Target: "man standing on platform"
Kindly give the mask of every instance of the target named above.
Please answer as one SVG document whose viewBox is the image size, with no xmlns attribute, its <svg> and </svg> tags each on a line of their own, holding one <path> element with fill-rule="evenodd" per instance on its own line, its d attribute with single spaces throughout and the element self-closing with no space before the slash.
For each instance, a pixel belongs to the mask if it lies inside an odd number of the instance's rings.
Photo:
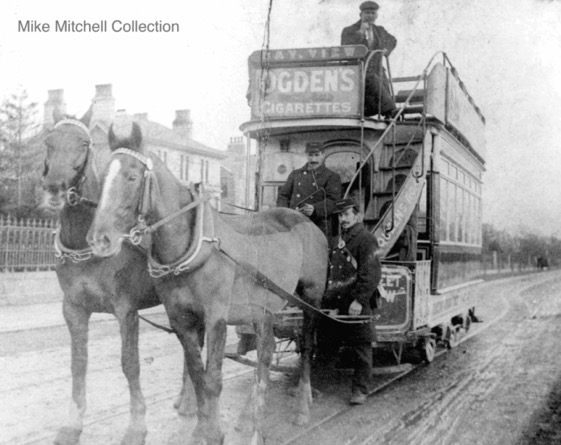
<svg viewBox="0 0 561 445">
<path fill-rule="evenodd" d="M 330 241 L 332 234 L 332 216 L 341 193 L 341 180 L 339 175 L 324 166 L 325 159 L 324 146 L 319 143 L 308 143 L 305 150 L 308 163 L 301 168 L 291 172 L 286 182 L 279 191 L 277 202 L 277 207 L 287 207 L 297 210 L 311 219 L 323 232 Z"/>
<path fill-rule="evenodd" d="M 323 303 L 323 308 L 333 310 L 335 314 L 357 316 L 370 316 L 376 305 L 376 290 L 380 282 L 382 273 L 380 260 L 377 255 L 378 244 L 375 238 L 362 224 L 358 205 L 354 199 L 348 198 L 338 201 L 336 210 L 341 228 L 341 237 L 338 244 L 332 248 L 332 259 L 330 280 L 345 283 L 343 287 L 329 289 Z M 321 324 L 318 334 L 318 348 L 317 367 L 324 371 L 333 368 L 342 342 L 351 347 L 354 355 L 354 373 L 350 403 L 354 405 L 364 404 L 368 396 L 372 372 L 372 342 L 376 339 L 372 322 L 350 325 L 343 325 L 329 321 Z M 349 263 L 353 269 L 348 272 L 343 272 Z"/>
</svg>

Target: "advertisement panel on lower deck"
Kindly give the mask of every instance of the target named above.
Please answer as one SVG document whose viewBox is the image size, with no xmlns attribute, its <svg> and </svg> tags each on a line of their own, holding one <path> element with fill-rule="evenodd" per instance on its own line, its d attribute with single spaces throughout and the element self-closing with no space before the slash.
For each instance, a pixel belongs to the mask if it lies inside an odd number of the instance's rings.
<svg viewBox="0 0 561 445">
<path fill-rule="evenodd" d="M 262 69 L 257 69 L 253 71 L 251 95 L 252 119 L 277 119 L 307 117 L 360 117 L 361 91 L 361 73 L 359 65 L 333 65 L 331 66 L 281 67 Z"/>
</svg>

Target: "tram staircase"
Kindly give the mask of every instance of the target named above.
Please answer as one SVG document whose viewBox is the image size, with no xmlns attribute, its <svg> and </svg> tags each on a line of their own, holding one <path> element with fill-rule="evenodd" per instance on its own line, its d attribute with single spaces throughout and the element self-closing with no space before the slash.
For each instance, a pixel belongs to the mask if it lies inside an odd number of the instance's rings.
<svg viewBox="0 0 561 445">
<path fill-rule="evenodd" d="M 424 133 L 420 119 L 419 126 L 400 126 L 388 132 L 383 143 L 378 163 L 378 167 L 372 187 L 372 195 L 365 212 L 364 223 L 374 235 L 380 244 L 379 254 L 383 259 L 388 255 L 403 231 L 408 221 L 413 215 L 426 180 L 426 167 L 423 161 L 424 150 L 423 149 Z"/>
</svg>

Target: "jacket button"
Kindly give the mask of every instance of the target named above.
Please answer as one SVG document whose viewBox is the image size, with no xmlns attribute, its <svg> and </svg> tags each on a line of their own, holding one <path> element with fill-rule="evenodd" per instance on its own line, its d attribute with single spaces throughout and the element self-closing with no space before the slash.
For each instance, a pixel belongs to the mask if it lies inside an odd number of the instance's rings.
<svg viewBox="0 0 561 445">
<path fill-rule="evenodd" d="M 301 195 L 300 194 L 296 194 L 296 196 L 298 199 Z"/>
<path fill-rule="evenodd" d="M 315 181 L 314 183 L 312 183 L 313 186 L 317 186 L 316 185 Z"/>
<path fill-rule="evenodd" d="M 307 172 L 302 173 L 305 175 L 307 175 Z"/>
</svg>

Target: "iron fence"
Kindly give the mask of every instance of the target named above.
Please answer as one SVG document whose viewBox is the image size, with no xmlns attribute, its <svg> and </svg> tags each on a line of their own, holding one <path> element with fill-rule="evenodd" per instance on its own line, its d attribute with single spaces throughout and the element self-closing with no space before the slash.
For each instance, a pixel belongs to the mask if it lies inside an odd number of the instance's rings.
<svg viewBox="0 0 561 445">
<path fill-rule="evenodd" d="M 56 222 L 52 220 L 32 219 L 17 219 L 9 217 L 0 217 L 0 272 L 14 272 L 27 271 L 50 270 L 54 269 L 55 265 L 54 234 Z"/>
</svg>

